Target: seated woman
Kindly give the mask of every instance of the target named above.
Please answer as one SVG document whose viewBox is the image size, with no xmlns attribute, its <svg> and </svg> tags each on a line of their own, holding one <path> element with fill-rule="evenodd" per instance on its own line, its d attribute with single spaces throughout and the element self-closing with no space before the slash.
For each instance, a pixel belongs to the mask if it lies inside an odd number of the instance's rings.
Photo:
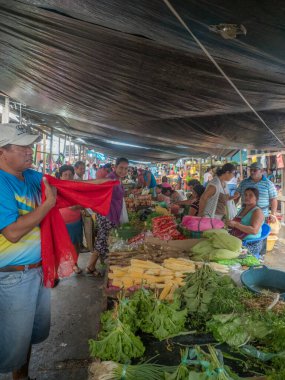
<svg viewBox="0 0 285 380">
<path fill-rule="evenodd" d="M 59 209 L 65 223 L 71 240 L 74 246 L 77 253 L 79 254 L 80 250 L 80 246 L 82 242 L 83 238 L 83 230 L 81 214 L 81 206 L 73 206 L 69 207 Z M 70 165 L 62 165 L 59 170 L 59 179 L 64 180 L 73 180 L 74 176 L 74 168 Z M 76 263 L 73 269 L 76 274 L 80 274 L 82 271 Z"/>
<path fill-rule="evenodd" d="M 182 195 L 177 191 L 175 190 L 171 187 L 163 187 L 162 190 L 162 194 L 170 198 L 170 203 L 176 203 L 182 201 L 183 199 Z"/>
<path fill-rule="evenodd" d="M 245 191 L 244 204 L 241 210 L 237 216 L 233 220 L 228 222 L 228 226 L 232 228 L 230 233 L 235 236 L 243 240 L 249 240 L 261 237 L 262 231 L 262 225 L 264 222 L 264 215 L 261 209 L 257 205 L 259 197 L 259 192 L 257 188 L 247 188 Z M 254 243 L 249 243 L 247 246 L 250 252 L 255 255 L 260 253 L 262 246 L 262 240 Z"/>
<path fill-rule="evenodd" d="M 191 201 L 192 200 L 191 205 L 190 203 L 189 215 L 194 216 L 198 216 L 199 211 L 199 207 L 200 199 L 205 190 L 204 186 L 200 184 L 193 186 Z"/>
</svg>

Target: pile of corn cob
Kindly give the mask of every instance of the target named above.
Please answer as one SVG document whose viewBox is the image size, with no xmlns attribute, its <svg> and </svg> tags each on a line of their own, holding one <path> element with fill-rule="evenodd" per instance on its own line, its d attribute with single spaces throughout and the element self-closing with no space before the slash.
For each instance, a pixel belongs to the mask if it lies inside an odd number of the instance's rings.
<svg viewBox="0 0 285 380">
<path fill-rule="evenodd" d="M 184 285 L 184 279 L 188 273 L 193 273 L 204 264 L 181 258 L 169 258 L 164 260 L 162 264 L 160 265 L 148 260 L 144 261 L 144 260 L 131 259 L 130 265 L 125 267 L 118 266 L 114 265 L 110 266 L 110 269 L 108 277 L 112 286 L 126 289 L 141 285 L 143 284 L 155 289 L 161 289 L 160 299 L 166 299 L 171 300 L 176 289 L 180 286 Z M 227 267 L 223 265 L 214 263 L 208 264 L 215 270 L 224 274 L 228 273 Z"/>
</svg>

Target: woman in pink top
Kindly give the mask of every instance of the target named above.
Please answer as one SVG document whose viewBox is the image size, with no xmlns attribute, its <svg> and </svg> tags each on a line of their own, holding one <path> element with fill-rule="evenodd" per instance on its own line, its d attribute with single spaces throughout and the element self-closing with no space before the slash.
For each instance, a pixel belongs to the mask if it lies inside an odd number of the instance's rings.
<svg viewBox="0 0 285 380">
<path fill-rule="evenodd" d="M 80 245 L 83 239 L 83 230 L 81 214 L 81 206 L 72 206 L 70 207 L 62 208 L 59 210 L 62 216 L 65 223 L 72 242 L 78 254 L 80 250 Z M 59 170 L 59 178 L 62 180 L 73 180 L 74 176 L 74 168 L 69 165 L 62 165 Z M 80 269 L 76 263 L 73 269 L 76 274 L 82 273 L 81 267 Z"/>
</svg>

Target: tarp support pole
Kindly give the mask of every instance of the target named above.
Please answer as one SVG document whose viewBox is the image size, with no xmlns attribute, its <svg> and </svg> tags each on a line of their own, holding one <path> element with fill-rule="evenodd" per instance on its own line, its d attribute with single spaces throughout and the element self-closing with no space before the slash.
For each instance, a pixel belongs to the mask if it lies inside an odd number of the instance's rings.
<svg viewBox="0 0 285 380">
<path fill-rule="evenodd" d="M 9 117 L 10 105 L 10 101 L 9 97 L 5 96 L 5 100 L 3 109 L 2 114 L 2 123 L 9 123 Z"/>
<path fill-rule="evenodd" d="M 43 133 L 43 153 L 44 151 L 43 156 L 43 174 L 46 174 L 46 135 L 47 134 Z"/>
<path fill-rule="evenodd" d="M 243 177 L 243 167 L 242 154 L 242 150 L 240 150 L 240 178 L 241 180 L 245 179 Z"/>
</svg>

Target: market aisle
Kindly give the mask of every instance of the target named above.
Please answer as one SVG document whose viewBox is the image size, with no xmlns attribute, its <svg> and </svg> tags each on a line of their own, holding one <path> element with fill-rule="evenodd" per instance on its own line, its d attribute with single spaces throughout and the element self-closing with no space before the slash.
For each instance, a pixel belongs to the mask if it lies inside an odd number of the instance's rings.
<svg viewBox="0 0 285 380">
<path fill-rule="evenodd" d="M 40 380 L 83 380 L 87 379 L 87 370 L 89 358 L 88 347 L 88 339 L 95 336 L 99 326 L 99 319 L 103 304 L 102 290 L 103 286 L 103 280 L 83 275 L 78 275 L 61 281 L 57 287 L 52 292 L 52 325 L 49 339 L 42 344 L 34 347 L 31 364 L 31 377 Z M 90 253 L 80 254 L 79 265 L 84 268 Z M 10 375 L 0 375 L 0 380 L 11 380 Z"/>
<path fill-rule="evenodd" d="M 275 245 L 275 246 L 272 252 L 268 252 L 265 259 L 265 265 L 278 269 L 285 271 L 285 227 L 283 224 L 282 226 L 279 235 L 278 234 L 279 239 Z"/>
</svg>

